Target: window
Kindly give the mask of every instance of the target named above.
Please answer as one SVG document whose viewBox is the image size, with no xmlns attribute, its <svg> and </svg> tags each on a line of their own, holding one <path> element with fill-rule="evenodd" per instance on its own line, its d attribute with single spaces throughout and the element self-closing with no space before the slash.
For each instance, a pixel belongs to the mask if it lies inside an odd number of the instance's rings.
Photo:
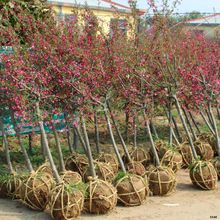
<svg viewBox="0 0 220 220">
<path fill-rule="evenodd" d="M 72 14 L 66 14 L 65 13 L 64 18 L 65 23 L 72 23 L 76 22 L 76 15 Z"/>
<path fill-rule="evenodd" d="M 124 35 L 128 34 L 127 33 L 127 20 L 125 19 L 111 19 L 110 24 L 110 35 L 112 36 L 114 33 L 114 31 L 120 31 L 118 32 Z"/>
<path fill-rule="evenodd" d="M 192 30 L 192 34 L 197 35 L 195 36 L 204 35 L 204 30 Z"/>
</svg>

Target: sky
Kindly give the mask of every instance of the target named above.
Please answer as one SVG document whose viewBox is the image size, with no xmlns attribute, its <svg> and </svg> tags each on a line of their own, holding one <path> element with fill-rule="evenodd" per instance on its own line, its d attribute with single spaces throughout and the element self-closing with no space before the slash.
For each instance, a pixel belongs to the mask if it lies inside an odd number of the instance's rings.
<svg viewBox="0 0 220 220">
<path fill-rule="evenodd" d="M 180 5 L 178 5 L 177 9 L 175 12 L 181 13 L 185 13 L 194 11 L 198 11 L 204 13 L 220 13 L 220 0 L 178 0 L 181 1 Z M 47 1 L 51 1 L 66 2 L 73 3 L 77 2 L 78 3 L 83 4 L 87 1 L 88 5 L 96 5 L 100 4 L 100 6 L 105 6 L 105 5 L 109 6 L 109 4 L 106 4 L 106 2 L 100 0 L 49 0 Z M 147 2 L 149 0 L 137 0 L 137 4 L 138 8 L 144 9 L 148 9 L 149 8 Z M 128 0 L 111 0 L 114 2 L 128 6 Z M 163 0 L 154 0 L 160 5 Z M 175 0 L 167 0 L 171 3 Z"/>
<path fill-rule="evenodd" d="M 220 0 L 182 0 L 176 11 L 180 13 L 189 12 L 196 10 L 197 11 L 201 12 L 214 13 L 212 12 L 220 13 Z M 138 3 L 139 8 L 147 8 L 147 1 L 145 0 L 137 0 L 137 5 Z M 127 0 L 118 0 L 118 2 L 127 2 Z M 156 0 L 156 2 L 160 3 L 163 1 L 159 0 Z M 171 0 L 170 2 L 172 2 Z"/>
</svg>

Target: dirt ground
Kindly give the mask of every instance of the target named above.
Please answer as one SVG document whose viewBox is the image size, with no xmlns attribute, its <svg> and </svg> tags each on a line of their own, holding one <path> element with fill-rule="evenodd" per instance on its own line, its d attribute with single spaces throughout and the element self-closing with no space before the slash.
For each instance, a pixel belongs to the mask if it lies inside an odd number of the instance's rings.
<svg viewBox="0 0 220 220">
<path fill-rule="evenodd" d="M 195 220 L 220 219 L 220 181 L 216 190 L 210 191 L 205 191 L 195 188 L 191 183 L 188 172 L 187 170 L 180 170 L 177 175 L 177 179 L 178 183 L 176 192 L 175 192 L 169 196 L 163 197 L 148 197 L 146 201 L 142 206 L 134 207 L 123 207 L 117 206 L 117 208 L 113 211 L 107 215 L 95 215 L 83 214 L 77 219 L 82 220 L 93 220 L 91 219 L 100 220 L 104 219 L 107 220 L 114 220 L 118 219 L 129 220 Z M 17 201 L 13 201 L 0 199 L 0 220 L 51 220 L 49 213 L 43 213 L 32 211 L 26 208 Z"/>
</svg>

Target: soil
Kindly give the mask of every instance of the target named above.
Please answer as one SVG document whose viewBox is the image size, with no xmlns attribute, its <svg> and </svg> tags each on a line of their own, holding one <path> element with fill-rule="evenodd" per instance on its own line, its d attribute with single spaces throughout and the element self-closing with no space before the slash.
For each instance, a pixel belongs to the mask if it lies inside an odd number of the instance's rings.
<svg viewBox="0 0 220 220">
<path fill-rule="evenodd" d="M 126 220 L 177 220 L 175 219 L 184 220 L 197 220 L 220 219 L 220 182 L 218 182 L 218 186 L 216 190 L 208 191 L 201 190 L 192 185 L 190 180 L 188 170 L 181 170 L 177 172 L 177 190 L 172 194 L 168 196 L 162 197 L 148 197 L 146 201 L 143 205 L 135 207 L 128 207 L 118 206 L 113 211 L 106 215 L 99 215 L 83 214 L 77 219 L 82 220 L 104 220 L 119 220 L 117 219 Z M 25 207 L 17 201 L 12 201 L 8 199 L 0 199 L 0 220 L 51 220 L 49 213 L 45 213 L 41 212 L 33 211 Z"/>
</svg>

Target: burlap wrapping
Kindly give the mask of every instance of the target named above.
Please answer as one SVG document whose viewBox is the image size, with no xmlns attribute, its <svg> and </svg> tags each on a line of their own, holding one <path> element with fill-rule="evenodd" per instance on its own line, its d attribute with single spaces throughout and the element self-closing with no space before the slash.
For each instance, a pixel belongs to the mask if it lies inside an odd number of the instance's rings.
<svg viewBox="0 0 220 220">
<path fill-rule="evenodd" d="M 98 214 L 105 214 L 114 209 L 116 205 L 117 201 L 117 192 L 115 188 L 109 183 L 105 181 L 95 178 L 96 179 L 90 178 L 89 177 L 89 181 L 88 186 L 86 191 L 88 195 L 87 196 L 85 200 L 84 206 L 84 210 L 91 213 Z"/>
<path fill-rule="evenodd" d="M 84 201 L 84 197 L 83 193 L 79 190 L 75 188 L 72 188 L 71 185 L 65 184 L 66 183 L 61 183 L 52 189 L 50 195 L 49 201 L 49 205 L 52 217 L 56 220 L 72 220 L 79 216 L 80 215 L 83 208 Z"/>
<path fill-rule="evenodd" d="M 119 168 L 119 164 L 117 158 L 112 154 L 103 153 L 98 157 L 97 161 L 101 162 L 108 163 L 112 166 L 113 172 L 116 174 L 117 173 Z"/>
<path fill-rule="evenodd" d="M 182 155 L 178 152 L 170 149 L 168 150 L 167 150 L 163 157 L 162 156 L 161 163 L 162 165 L 167 166 L 173 170 L 175 172 L 177 172 L 180 168 L 181 170 L 182 162 L 183 162 Z"/>
<path fill-rule="evenodd" d="M 122 204 L 126 206 L 137 206 L 143 204 L 143 203 L 148 195 L 149 191 L 148 185 L 146 179 L 145 179 L 140 176 L 133 174 L 128 174 L 123 177 L 116 182 L 115 186 L 117 190 L 118 197 L 118 201 Z"/>
<path fill-rule="evenodd" d="M 214 167 L 211 162 L 205 161 L 195 161 L 192 165 L 190 169 L 190 177 L 193 184 L 198 187 L 205 190 L 211 190 L 216 188 L 218 179 L 217 174 Z"/>
<path fill-rule="evenodd" d="M 156 167 L 149 172 L 148 176 L 149 188 L 153 195 L 161 195 L 159 196 L 167 195 L 171 194 L 175 189 L 176 185 L 176 178 L 174 173 L 171 168 L 161 166 L 160 167 Z"/>
</svg>

